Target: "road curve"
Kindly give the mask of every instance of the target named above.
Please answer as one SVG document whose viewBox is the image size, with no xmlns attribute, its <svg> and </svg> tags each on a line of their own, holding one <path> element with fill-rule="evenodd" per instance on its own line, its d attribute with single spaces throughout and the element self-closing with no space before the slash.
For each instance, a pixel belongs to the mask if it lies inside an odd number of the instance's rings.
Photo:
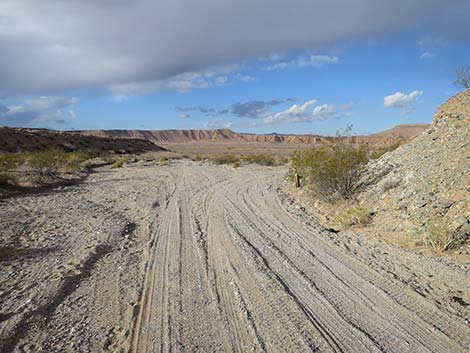
<svg viewBox="0 0 470 353">
<path fill-rule="evenodd" d="M 130 342 L 130 352 L 421 352 L 468 352 L 470 348 L 470 330 L 462 318 L 439 308 L 436 304 L 392 277 L 387 277 L 335 245 L 324 231 L 311 220 L 301 219 L 288 208 L 289 204 L 279 191 L 283 172 L 275 168 L 242 168 L 237 170 L 178 161 L 164 171 L 168 186 L 155 198 L 153 214 L 147 228 L 149 244 L 144 280 Z"/>
</svg>

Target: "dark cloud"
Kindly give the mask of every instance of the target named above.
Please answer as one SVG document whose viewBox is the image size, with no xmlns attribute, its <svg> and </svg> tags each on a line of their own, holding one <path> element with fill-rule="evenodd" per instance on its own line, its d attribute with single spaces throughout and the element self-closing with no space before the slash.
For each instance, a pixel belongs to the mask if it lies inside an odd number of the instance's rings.
<svg viewBox="0 0 470 353">
<path fill-rule="evenodd" d="M 40 98 L 27 99 L 17 105 L 12 105 L 8 107 L 4 105 L 0 104 L 0 125 L 23 127 L 32 127 L 43 126 L 48 123 L 63 123 L 75 117 L 74 106 L 78 103 L 78 99 L 74 98 L 52 97 L 38 97 Z"/>
<path fill-rule="evenodd" d="M 279 105 L 283 103 L 295 101 L 291 98 L 283 100 L 260 101 L 254 100 L 256 101 L 238 102 L 232 104 L 231 109 L 231 113 L 236 116 L 241 117 L 245 117 L 255 119 L 264 117 L 265 114 L 269 108 L 275 106 Z"/>
<path fill-rule="evenodd" d="M 209 107 L 200 106 L 186 107 L 176 107 L 175 109 L 179 112 L 199 112 L 207 116 L 233 115 L 234 116 L 253 119 L 264 118 L 269 108 L 275 106 L 288 102 L 294 101 L 294 99 L 292 98 L 281 100 L 276 100 L 264 101 L 258 100 L 242 102 L 236 102 L 232 104 L 229 108 L 221 109 L 216 109 Z"/>
<path fill-rule="evenodd" d="M 176 107 L 175 109 L 179 112 L 198 112 L 202 113 L 207 116 L 210 116 L 225 115 L 229 113 L 229 109 L 224 109 L 218 110 L 213 108 L 200 106 L 195 106 L 193 107 Z"/>
<path fill-rule="evenodd" d="M 162 86 L 153 82 L 214 66 L 222 65 L 244 59 L 301 49 L 318 49 L 351 41 L 398 32 L 411 28 L 419 28 L 432 34 L 455 38 L 468 42 L 470 35 L 470 26 L 463 25 L 470 22 L 469 0 L 395 0 L 364 0 L 360 1 L 340 0 L 257 0 L 218 1 L 210 0 L 151 1 L 147 0 L 66 0 L 42 0 L 39 7 L 37 0 L 2 0 L 0 8 L 0 94 L 43 93 L 93 85 L 105 85 L 121 91 L 139 92 L 141 88 L 131 84 L 146 82 L 144 90 Z M 163 86 L 180 90 L 209 85 L 202 77 L 198 82 L 188 81 L 184 78 L 167 82 Z"/>
</svg>

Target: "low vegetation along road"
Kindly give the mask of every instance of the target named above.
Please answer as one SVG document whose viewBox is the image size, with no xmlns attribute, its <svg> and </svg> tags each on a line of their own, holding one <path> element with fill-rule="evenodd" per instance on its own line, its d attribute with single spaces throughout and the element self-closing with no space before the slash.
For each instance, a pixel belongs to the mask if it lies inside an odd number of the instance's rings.
<svg viewBox="0 0 470 353">
<path fill-rule="evenodd" d="M 394 245 L 331 233 L 320 228 L 308 214 L 282 191 L 285 168 L 244 167 L 235 169 L 175 160 L 168 166 L 132 165 L 117 169 L 101 168 L 81 184 L 39 194 L 7 199 L 0 203 L 1 248 L 0 317 L 0 352 L 6 352 L 287 352 L 468 352 L 470 348 L 470 328 L 468 320 L 469 268 L 438 259 L 426 258 Z"/>
</svg>

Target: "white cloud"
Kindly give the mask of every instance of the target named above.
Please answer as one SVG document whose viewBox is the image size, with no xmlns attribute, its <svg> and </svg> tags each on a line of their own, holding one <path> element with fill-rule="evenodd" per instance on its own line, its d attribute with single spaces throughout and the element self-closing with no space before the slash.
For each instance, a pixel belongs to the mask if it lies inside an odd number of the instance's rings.
<svg viewBox="0 0 470 353">
<path fill-rule="evenodd" d="M 323 66 L 326 64 L 338 63 L 340 59 L 336 56 L 322 55 L 311 55 L 307 57 L 302 56 L 290 61 L 279 62 L 270 66 L 260 68 L 266 71 L 280 70 L 290 68 L 296 68 L 313 67 L 318 68 Z"/>
<path fill-rule="evenodd" d="M 181 113 L 183 114 L 179 114 L 179 118 L 186 119 L 191 117 L 191 115 L 187 113 Z"/>
<path fill-rule="evenodd" d="M 158 82 L 189 72 L 199 71 L 207 67 L 227 64 L 274 53 L 282 53 L 308 49 L 314 51 L 354 41 L 383 36 L 410 28 L 438 28 L 439 33 L 453 34 L 462 41 L 468 41 L 470 29 L 461 23 L 469 23 L 469 1 L 457 0 L 444 1 L 440 0 L 368 0 L 354 1 L 346 0 L 312 1 L 301 0 L 283 1 L 261 0 L 218 1 L 210 0 L 190 1 L 108 0 L 104 1 L 78 0 L 42 0 L 40 7 L 37 0 L 2 0 L 0 8 L 0 95 L 55 92 L 90 86 L 104 86 L 133 83 Z M 176 89 L 187 90 L 190 85 L 186 82 L 175 82 Z"/>
<path fill-rule="evenodd" d="M 424 93 L 418 90 L 416 90 L 408 94 L 406 94 L 401 92 L 397 92 L 394 94 L 384 97 L 384 106 L 387 108 L 397 108 L 402 110 L 404 114 L 408 114 L 414 110 L 414 104 L 417 99 Z"/>
<path fill-rule="evenodd" d="M 324 104 L 316 106 L 317 100 L 313 99 L 308 101 L 301 105 L 295 104 L 283 111 L 269 115 L 263 120 L 267 124 L 273 124 L 283 122 L 311 122 L 313 121 L 331 119 L 337 117 L 336 110 L 333 105 Z"/>
<path fill-rule="evenodd" d="M 227 76 L 218 76 L 220 77 L 216 77 L 215 82 L 215 84 L 219 85 L 223 85 L 227 83 L 228 83 L 229 79 Z"/>
<path fill-rule="evenodd" d="M 420 59 L 424 61 L 433 59 L 433 58 L 437 55 L 433 53 L 428 51 L 423 52 L 420 56 Z"/>
<path fill-rule="evenodd" d="M 74 119 L 76 115 L 74 108 L 79 101 L 77 98 L 68 98 L 52 96 L 44 96 L 31 99 L 26 99 L 19 105 L 5 106 L 0 104 L 0 124 L 11 126 L 31 127 L 42 126 L 46 123 L 64 123 L 68 120 Z"/>
<path fill-rule="evenodd" d="M 243 75 L 239 73 L 235 76 L 237 80 L 245 82 L 251 82 L 256 81 L 256 77 L 248 75 Z"/>
</svg>

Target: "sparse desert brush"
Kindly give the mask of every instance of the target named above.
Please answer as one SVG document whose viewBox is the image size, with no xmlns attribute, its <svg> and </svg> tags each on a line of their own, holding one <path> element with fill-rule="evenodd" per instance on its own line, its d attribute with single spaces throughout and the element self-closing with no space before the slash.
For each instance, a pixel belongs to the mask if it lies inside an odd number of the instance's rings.
<svg viewBox="0 0 470 353">
<path fill-rule="evenodd" d="M 340 212 L 333 216 L 333 223 L 341 228 L 345 229 L 356 226 L 365 226 L 369 225 L 372 221 L 372 214 L 367 208 L 358 206 L 351 206 L 343 209 Z"/>
<path fill-rule="evenodd" d="M 212 162 L 218 165 L 227 164 L 232 164 L 238 161 L 240 161 L 239 157 L 231 154 L 224 154 L 222 155 L 215 156 L 212 158 Z"/>
<path fill-rule="evenodd" d="M 235 168 L 239 168 L 241 165 L 240 161 L 235 161 L 234 163 L 233 161 L 232 167 Z"/>
<path fill-rule="evenodd" d="M 268 166 L 273 166 L 277 164 L 276 158 L 274 156 L 267 154 L 257 154 L 255 155 L 251 155 L 244 157 L 244 161 L 248 163 L 259 164 L 259 165 Z"/>
<path fill-rule="evenodd" d="M 169 163 L 169 159 L 166 157 L 162 157 L 158 160 L 157 164 L 160 166 L 167 166 Z"/>
<path fill-rule="evenodd" d="M 112 169 L 121 168 L 123 166 L 125 161 L 122 159 L 118 159 L 120 160 L 115 161 L 111 166 Z"/>
<path fill-rule="evenodd" d="M 414 221 L 414 225 L 411 231 L 412 236 L 417 243 L 426 247 L 432 248 L 435 252 L 443 252 L 453 248 L 460 244 L 462 240 L 458 233 L 451 228 L 444 216 L 434 216 L 427 219 L 424 223 L 416 220 Z"/>
</svg>

